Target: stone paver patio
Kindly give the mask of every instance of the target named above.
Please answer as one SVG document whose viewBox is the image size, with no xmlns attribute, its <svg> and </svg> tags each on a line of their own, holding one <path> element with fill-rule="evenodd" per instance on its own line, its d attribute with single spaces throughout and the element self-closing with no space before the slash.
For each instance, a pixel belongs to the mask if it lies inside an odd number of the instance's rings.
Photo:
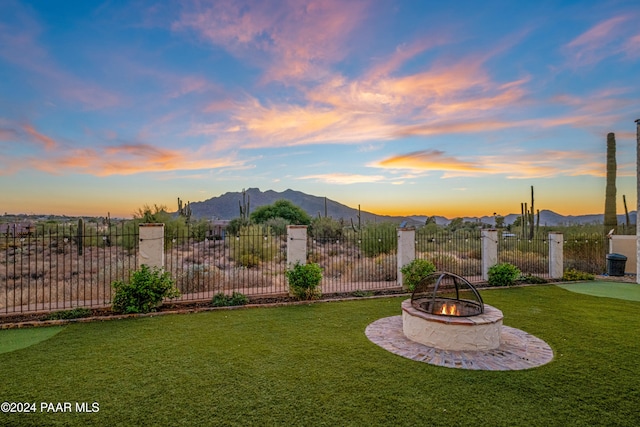
<svg viewBox="0 0 640 427">
<path fill-rule="evenodd" d="M 380 319 L 367 326 L 365 333 L 369 340 L 381 347 L 397 355 L 417 361 L 444 367 L 474 370 L 493 370 L 497 371 L 530 369 L 550 362 L 554 357 L 552 349 L 542 340 L 523 331 L 503 325 L 501 332 L 501 344 L 497 349 L 482 351 L 450 351 L 429 347 L 406 338 L 403 332 L 402 316 L 393 316 Z"/>
</svg>

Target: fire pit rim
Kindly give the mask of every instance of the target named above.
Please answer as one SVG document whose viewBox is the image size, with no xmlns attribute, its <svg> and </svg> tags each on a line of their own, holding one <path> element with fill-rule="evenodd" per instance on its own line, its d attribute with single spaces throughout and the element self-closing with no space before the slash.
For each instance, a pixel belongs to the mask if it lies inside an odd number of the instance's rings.
<svg viewBox="0 0 640 427">
<path fill-rule="evenodd" d="M 468 280 L 463 277 L 453 273 L 444 271 L 436 271 L 426 276 L 420 280 L 413 291 L 410 300 L 413 307 L 417 310 L 434 316 L 449 317 L 470 317 L 483 314 L 485 305 L 477 289 Z M 470 313 L 466 310 L 464 314 L 455 314 L 435 313 L 436 302 L 443 300 L 449 300 L 462 304 L 466 307 L 473 307 L 473 312 Z M 438 297 L 438 292 L 440 284 L 445 277 L 451 277 L 455 286 L 456 298 Z M 476 300 L 463 299 L 459 297 L 460 289 L 459 284 L 464 284 L 467 290 L 471 290 Z M 422 291 L 422 287 L 427 285 L 423 285 L 424 282 L 437 276 L 433 289 L 432 295 L 428 296 L 426 292 Z M 431 311 L 428 311 L 423 307 L 425 299 Z M 416 293 L 421 296 L 423 297 L 417 297 Z"/>
</svg>

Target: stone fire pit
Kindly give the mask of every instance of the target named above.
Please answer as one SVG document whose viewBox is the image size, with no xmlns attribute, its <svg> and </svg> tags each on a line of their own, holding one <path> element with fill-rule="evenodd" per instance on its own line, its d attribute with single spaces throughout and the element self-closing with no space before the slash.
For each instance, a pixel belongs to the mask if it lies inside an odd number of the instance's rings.
<svg viewBox="0 0 640 427">
<path fill-rule="evenodd" d="M 553 358 L 553 351 L 544 341 L 523 331 L 503 325 L 503 313 L 495 307 L 484 304 L 477 290 L 464 278 L 450 273 L 440 272 L 423 279 L 410 298 L 401 303 L 401 315 L 380 319 L 372 323 L 366 328 L 365 333 L 372 342 L 387 350 L 406 358 L 439 366 L 478 370 L 517 370 L 533 368 L 550 362 Z"/>
</svg>

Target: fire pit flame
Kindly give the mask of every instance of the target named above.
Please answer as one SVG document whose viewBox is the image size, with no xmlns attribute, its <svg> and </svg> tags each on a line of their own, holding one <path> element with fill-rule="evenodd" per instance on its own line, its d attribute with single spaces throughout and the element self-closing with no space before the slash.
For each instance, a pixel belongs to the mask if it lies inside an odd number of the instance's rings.
<svg viewBox="0 0 640 427">
<path fill-rule="evenodd" d="M 443 304 L 439 314 L 444 315 L 454 316 L 458 316 L 460 315 L 457 307 L 454 303 L 450 305 L 445 303 L 446 304 Z"/>
<path fill-rule="evenodd" d="M 446 272 L 437 272 L 423 278 L 416 286 L 411 297 L 411 304 L 418 310 L 435 315 L 454 317 L 465 317 L 483 314 L 484 306 L 481 296 L 472 284 L 461 276 Z"/>
</svg>

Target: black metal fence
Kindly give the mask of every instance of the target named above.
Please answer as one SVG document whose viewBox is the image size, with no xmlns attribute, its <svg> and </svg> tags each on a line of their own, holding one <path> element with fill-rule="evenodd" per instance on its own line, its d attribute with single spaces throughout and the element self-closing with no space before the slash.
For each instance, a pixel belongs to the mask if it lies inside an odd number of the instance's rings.
<svg viewBox="0 0 640 427">
<path fill-rule="evenodd" d="M 380 227 L 376 229 L 364 230 L 347 230 L 338 236 L 320 236 L 310 237 L 307 242 L 308 248 L 308 259 L 319 264 L 323 270 L 322 291 L 326 293 L 374 290 L 397 287 L 397 233 L 394 227 Z"/>
<path fill-rule="evenodd" d="M 137 244 L 138 240 L 137 227 L 123 225 L 101 228 L 96 223 L 81 227 L 80 233 L 76 225 L 45 225 L 33 228 L 28 232 L 17 234 L 0 234 L 0 313 L 39 311 L 48 311 L 80 307 L 109 305 L 112 295 L 112 283 L 117 280 L 128 280 L 131 272 L 137 269 Z"/>
<path fill-rule="evenodd" d="M 425 233 L 419 230 L 416 234 L 416 258 L 423 259 L 430 261 L 435 265 L 437 270 L 451 272 L 455 274 L 467 277 L 474 281 L 478 281 L 482 275 L 481 250 L 482 246 L 480 232 L 475 232 L 465 231 L 457 232 Z"/>
<path fill-rule="evenodd" d="M 137 225 L 131 222 L 110 226 L 88 222 L 79 230 L 77 225 L 42 225 L 25 232 L 0 234 L 0 313 L 64 310 L 77 307 L 97 307 L 110 305 L 114 281 L 127 281 L 138 266 L 139 237 Z M 286 270 L 287 237 L 262 226 L 252 226 L 235 235 L 222 236 L 189 227 L 165 230 L 165 269 L 170 272 L 185 301 L 209 299 L 218 293 L 240 292 L 250 296 L 266 296 L 287 293 Z M 308 236 L 308 260 L 319 264 L 323 268 L 322 293 L 366 291 L 397 288 L 397 232 L 394 226 L 381 226 L 361 229 L 349 229 L 326 236 Z M 416 231 L 416 257 L 434 262 L 438 270 L 448 271 L 467 277 L 473 281 L 481 281 L 481 233 L 468 231 L 428 233 L 420 229 Z M 523 273 L 547 277 L 549 265 L 549 245 L 546 238 L 526 240 L 512 236 L 501 236 L 498 242 L 498 262 L 508 262 L 518 266 Z M 599 274 L 606 270 L 607 241 L 604 235 L 565 235 L 564 250 L 564 267 Z"/>
<path fill-rule="evenodd" d="M 511 235 L 503 235 L 498 238 L 498 263 L 511 263 L 519 268 L 522 273 L 545 278 L 549 278 L 549 243 L 547 237 L 537 236 L 531 239 L 527 239 Z"/>
</svg>

